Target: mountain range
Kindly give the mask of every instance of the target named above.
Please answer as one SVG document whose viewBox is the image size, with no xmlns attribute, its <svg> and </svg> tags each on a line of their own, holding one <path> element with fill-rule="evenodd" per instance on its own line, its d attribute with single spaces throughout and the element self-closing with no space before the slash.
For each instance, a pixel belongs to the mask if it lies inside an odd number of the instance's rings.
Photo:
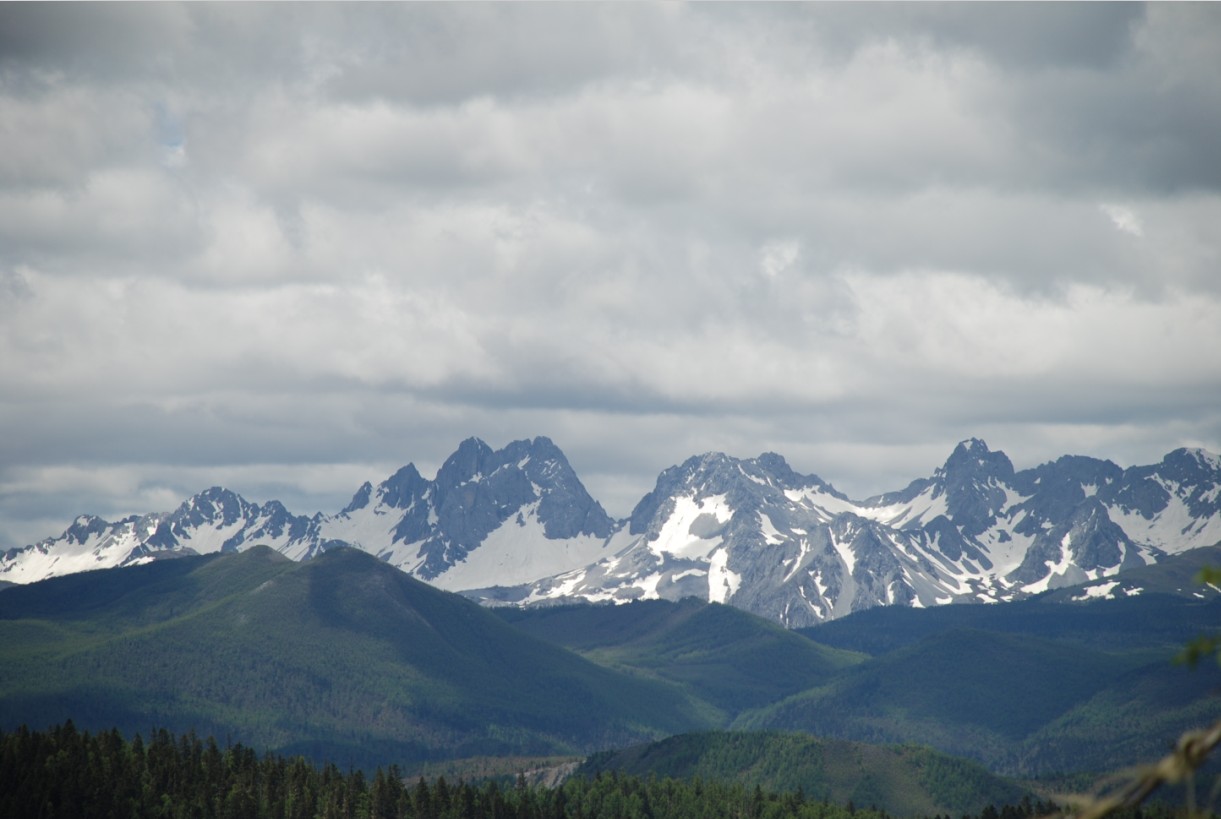
<svg viewBox="0 0 1221 819">
<path fill-rule="evenodd" d="M 615 520 L 590 496 L 560 449 L 547 437 L 513 442 L 498 451 L 474 437 L 461 443 L 430 481 L 410 463 L 376 486 L 366 482 L 337 514 L 295 515 L 275 500 L 260 505 L 218 486 L 191 497 L 175 510 L 112 521 L 80 516 L 62 535 L 0 554 L 0 582 L 25 583 L 91 569 L 137 564 L 169 556 L 239 551 L 263 544 L 295 560 L 307 560 L 338 546 L 353 546 L 441 589 L 460 592 L 484 604 L 526 606 L 694 597 L 741 608 L 791 628 L 814 625 L 879 605 L 930 607 L 953 602 L 1002 602 L 1086 582 L 1092 596 L 1140 593 L 1119 583 L 1115 576 L 1221 540 L 1221 457 L 1199 449 L 1175 449 L 1158 464 L 1126 468 L 1095 458 L 1068 455 L 1025 471 L 978 439 L 963 440 L 933 474 L 892 492 L 861 500 L 851 499 L 817 476 L 797 473 L 775 452 L 743 460 L 721 453 L 706 453 L 664 470 L 627 519 Z"/>
<path fill-rule="evenodd" d="M 1158 757 L 1184 730 L 1216 721 L 1216 667 L 1190 670 L 1169 661 L 1204 626 L 1221 620 L 1221 599 L 1178 590 L 1179 564 L 1195 554 L 1172 556 L 1145 571 L 1142 594 L 1094 600 L 1079 587 L 998 606 L 878 607 L 797 631 L 733 607 L 696 600 L 487 609 L 455 593 L 438 590 L 357 549 L 338 548 L 298 563 L 261 546 L 237 553 L 195 556 L 43 580 L 0 592 L 0 731 L 73 722 L 81 729 L 140 733 L 155 727 L 237 740 L 257 748 L 361 767 L 497 757 L 580 755 L 695 731 L 798 732 L 830 740 L 927 746 L 981 763 L 995 773 L 1028 777 L 1106 771 Z M 894 753 L 869 752 L 885 770 Z M 743 745 L 731 754 L 744 766 L 751 753 Z M 696 751 L 680 742 L 676 765 Z M 1221 549 L 1203 550 L 1214 563 Z"/>
</svg>

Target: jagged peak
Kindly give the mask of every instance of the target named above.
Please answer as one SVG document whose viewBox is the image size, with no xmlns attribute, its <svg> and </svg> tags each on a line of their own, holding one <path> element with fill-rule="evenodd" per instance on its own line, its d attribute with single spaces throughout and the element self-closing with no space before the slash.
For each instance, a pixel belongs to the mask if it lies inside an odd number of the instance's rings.
<svg viewBox="0 0 1221 819">
<path fill-rule="evenodd" d="M 97 516 L 91 515 L 79 515 L 62 535 L 70 541 L 82 543 L 92 534 L 99 534 L 112 524 Z"/>
<path fill-rule="evenodd" d="M 552 439 L 546 436 L 537 436 L 529 442 L 530 447 L 535 450 L 551 451 L 558 454 L 562 454 L 559 448 Z"/>
<path fill-rule="evenodd" d="M 252 505 L 236 492 L 219 485 L 214 485 L 187 498 L 178 508 L 178 513 L 187 513 L 198 509 L 202 506 L 208 506 L 226 508 L 232 506 L 244 508 Z"/>
<path fill-rule="evenodd" d="M 373 487 L 370 481 L 365 481 L 357 490 L 348 504 L 341 510 L 340 514 L 347 515 L 368 505 L 371 498 Z"/>
<path fill-rule="evenodd" d="M 524 466 L 526 461 L 534 462 L 553 463 L 567 467 L 568 462 L 562 450 L 549 437 L 539 436 L 532 439 L 524 439 L 512 441 L 501 450 L 493 452 L 489 450 L 489 456 L 495 459 L 501 466 L 508 465 Z"/>
<path fill-rule="evenodd" d="M 975 472 L 981 469 L 990 472 L 998 472 L 1001 477 L 1010 478 L 1014 472 L 1013 466 L 1007 455 L 1000 450 L 992 451 L 982 439 L 970 438 L 960 442 L 939 471 L 944 476 Z"/>
<path fill-rule="evenodd" d="M 437 484 L 454 486 L 463 483 L 478 474 L 483 464 L 494 452 L 490 446 L 480 438 L 470 437 L 461 442 L 453 454 L 448 457 L 438 471 L 435 480 Z"/>
<path fill-rule="evenodd" d="M 426 491 L 428 483 L 413 464 L 409 463 L 398 470 L 377 487 L 377 496 L 380 503 L 396 508 L 403 508 L 409 505 L 414 498 Z M 368 481 L 354 495 L 352 500 L 343 512 L 350 512 L 363 507 L 369 502 Z"/>
<path fill-rule="evenodd" d="M 1201 447 L 1182 447 L 1167 454 L 1163 459 L 1164 464 L 1180 464 L 1191 461 L 1200 466 L 1211 471 L 1221 471 L 1221 456 Z"/>
<path fill-rule="evenodd" d="M 720 451 L 705 451 L 707 452 L 692 456 L 685 461 L 683 465 L 685 467 L 689 465 L 694 468 L 704 468 L 717 466 L 728 463 L 736 463 L 740 460 Z"/>
<path fill-rule="evenodd" d="M 483 457 L 494 452 L 491 446 L 482 439 L 476 436 L 472 436 L 462 440 L 451 457 Z"/>
<path fill-rule="evenodd" d="M 193 498 L 200 498 L 209 499 L 237 497 L 236 493 L 220 485 L 214 485 L 196 494 Z"/>
<path fill-rule="evenodd" d="M 778 453 L 772 451 L 768 451 L 761 454 L 754 460 L 761 466 L 770 470 L 777 471 L 791 471 L 791 468 L 784 457 Z"/>
<path fill-rule="evenodd" d="M 972 437 L 961 441 L 956 445 L 956 450 L 964 450 L 968 452 L 983 454 L 988 454 L 990 450 L 986 442 L 980 438 Z"/>
</svg>

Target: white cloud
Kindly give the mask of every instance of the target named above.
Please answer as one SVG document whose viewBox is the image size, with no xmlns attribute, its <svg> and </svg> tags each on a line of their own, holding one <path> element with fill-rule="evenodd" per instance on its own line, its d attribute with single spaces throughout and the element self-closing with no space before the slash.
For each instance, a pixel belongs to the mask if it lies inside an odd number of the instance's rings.
<svg viewBox="0 0 1221 819">
<path fill-rule="evenodd" d="M 1220 72 L 1212 7 L 1077 7 L 601 6 L 285 6 L 99 6 L 73 14 L 54 5 L 0 5 L 0 109 L 0 518 L 0 545 L 11 545 L 24 520 L 70 519 L 88 497 L 122 510 L 157 500 L 140 486 L 199 489 L 192 480 L 235 481 L 330 508 L 355 489 L 352 463 L 389 469 L 410 459 L 435 468 L 461 438 L 551 435 L 623 514 L 663 467 L 708 448 L 753 455 L 767 448 L 856 492 L 881 492 L 930 471 L 960 438 L 981 434 L 1019 461 L 1071 451 L 1149 460 L 1186 441 L 1221 449 L 1219 342 L 1221 180 L 1213 167 L 1221 99 L 1204 78 Z M 343 476 L 319 490 L 291 477 L 301 463 Z M 111 496 L 79 476 L 124 471 Z"/>
<path fill-rule="evenodd" d="M 1144 230 L 1140 219 L 1132 209 L 1121 205 L 1109 204 L 1102 204 L 1099 209 L 1109 218 L 1116 229 L 1122 232 L 1127 233 L 1140 239 L 1144 234 Z"/>
<path fill-rule="evenodd" d="M 760 268 L 763 275 L 769 279 L 776 279 L 794 266 L 800 256 L 800 243 L 792 240 L 779 240 L 770 242 L 764 245 L 760 252 Z"/>
</svg>

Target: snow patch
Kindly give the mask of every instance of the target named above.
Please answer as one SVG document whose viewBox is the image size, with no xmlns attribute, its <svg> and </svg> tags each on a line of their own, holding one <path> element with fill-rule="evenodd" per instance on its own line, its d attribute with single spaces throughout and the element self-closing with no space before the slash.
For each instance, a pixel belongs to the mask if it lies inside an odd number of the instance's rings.
<svg viewBox="0 0 1221 819">
<path fill-rule="evenodd" d="M 1082 594 L 1071 598 L 1074 602 L 1081 602 L 1092 599 L 1115 599 L 1114 590 L 1120 581 L 1116 580 L 1085 588 Z"/>
<path fill-rule="evenodd" d="M 479 546 L 468 553 L 463 559 L 429 582 L 448 591 L 526 584 L 588 566 L 606 555 L 606 541 L 594 536 L 584 536 L 568 539 L 549 539 L 545 537 L 543 524 L 537 518 L 539 501 L 521 509 L 522 524 L 517 523 L 517 516 L 511 517 L 489 534 Z"/>
<path fill-rule="evenodd" d="M 832 535 L 830 540 L 837 553 L 846 566 L 848 575 L 852 576 L 854 572 L 856 557 L 851 548 L 848 544 L 842 544 Z"/>
<path fill-rule="evenodd" d="M 1065 534 L 1061 541 L 1061 552 L 1058 560 L 1054 561 L 1050 560 L 1044 561 L 1048 571 L 1044 577 L 1037 581 L 1023 587 L 1024 592 L 1035 594 L 1047 591 L 1051 580 L 1055 577 L 1064 575 L 1072 563 L 1072 556 L 1070 551 L 1071 543 L 1071 532 Z"/>
<path fill-rule="evenodd" d="M 785 542 L 787 539 L 775 526 L 770 516 L 767 513 L 759 512 L 761 531 L 768 545 L 777 545 Z"/>
<path fill-rule="evenodd" d="M 1178 554 L 1198 547 L 1211 545 L 1221 540 L 1221 513 L 1202 520 L 1193 517 L 1186 503 L 1171 488 L 1171 496 L 1165 508 L 1149 519 L 1134 510 L 1126 510 L 1118 506 L 1107 506 L 1108 516 L 1136 543 L 1156 547 L 1172 554 Z"/>
<path fill-rule="evenodd" d="M 697 501 L 691 496 L 676 498 L 674 510 L 661 528 L 656 539 L 649 542 L 649 549 L 658 557 L 669 556 L 686 559 L 706 559 L 722 543 L 723 538 L 718 529 L 731 519 L 732 511 L 726 502 L 725 495 L 716 495 Z M 711 536 L 705 536 L 711 532 L 716 532 Z"/>
<path fill-rule="evenodd" d="M 738 591 L 741 581 L 741 576 L 727 568 L 728 555 L 728 549 L 722 548 L 712 554 L 708 570 L 709 602 L 725 603 Z"/>
</svg>

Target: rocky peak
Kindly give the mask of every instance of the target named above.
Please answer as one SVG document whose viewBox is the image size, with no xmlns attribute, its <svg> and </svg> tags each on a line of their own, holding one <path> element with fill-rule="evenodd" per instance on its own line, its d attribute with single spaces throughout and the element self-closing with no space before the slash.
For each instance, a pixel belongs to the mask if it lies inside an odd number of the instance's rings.
<svg viewBox="0 0 1221 819">
<path fill-rule="evenodd" d="M 934 475 L 935 495 L 945 493 L 948 515 L 966 536 L 971 537 L 985 530 L 995 522 L 1007 499 L 1003 486 L 1013 482 L 1014 468 L 1008 457 L 1002 452 L 989 450 L 985 442 L 972 438 L 959 443 L 943 467 Z"/>
<path fill-rule="evenodd" d="M 213 486 L 187 500 L 171 516 L 172 526 L 198 526 L 206 523 L 221 526 L 228 526 L 246 517 L 251 508 L 250 504 L 235 493 L 220 486 Z"/>
<path fill-rule="evenodd" d="M 1067 518 L 1078 505 L 1094 495 L 1106 496 L 1118 486 L 1124 471 L 1113 462 L 1082 456 L 1065 455 L 1056 460 L 1022 472 L 1015 475 L 1014 486 L 1022 494 L 1030 498 L 1020 506 L 1029 512 L 1028 529 L 1033 532 L 1040 521 L 1059 520 Z"/>
<path fill-rule="evenodd" d="M 77 517 L 65 533 L 66 540 L 73 543 L 84 543 L 90 536 L 102 533 L 110 524 L 101 518 L 90 515 L 82 515 Z"/>
<path fill-rule="evenodd" d="M 1168 453 L 1163 459 L 1157 470 L 1162 476 L 1180 483 L 1190 482 L 1198 484 L 1202 479 L 1212 484 L 1221 482 L 1221 457 L 1200 448 L 1181 448 Z"/>
<path fill-rule="evenodd" d="M 429 482 L 421 476 L 414 464 L 408 464 L 397 471 L 389 478 L 380 484 L 377 491 L 378 500 L 380 504 L 397 509 L 405 509 L 411 506 L 413 502 L 425 494 L 429 486 Z M 346 512 L 363 507 L 368 500 L 367 482 L 354 496 Z M 365 503 L 355 505 L 363 499 Z"/>
<path fill-rule="evenodd" d="M 340 514 L 349 515 L 357 510 L 365 508 L 369 504 L 373 488 L 371 483 L 366 480 L 354 494 L 349 504 L 342 509 Z"/>
<path fill-rule="evenodd" d="M 1014 472 L 1013 464 L 1003 452 L 990 450 L 985 442 L 976 438 L 960 441 L 940 471 L 947 483 L 961 483 L 965 480 L 995 478 L 1007 481 L 1012 479 Z"/>
<path fill-rule="evenodd" d="M 478 438 L 472 437 L 461 442 L 458 448 L 443 464 L 436 476 L 435 482 L 438 486 L 448 488 L 458 486 L 471 480 L 484 471 L 485 463 L 494 453 L 490 446 Z"/>
</svg>

